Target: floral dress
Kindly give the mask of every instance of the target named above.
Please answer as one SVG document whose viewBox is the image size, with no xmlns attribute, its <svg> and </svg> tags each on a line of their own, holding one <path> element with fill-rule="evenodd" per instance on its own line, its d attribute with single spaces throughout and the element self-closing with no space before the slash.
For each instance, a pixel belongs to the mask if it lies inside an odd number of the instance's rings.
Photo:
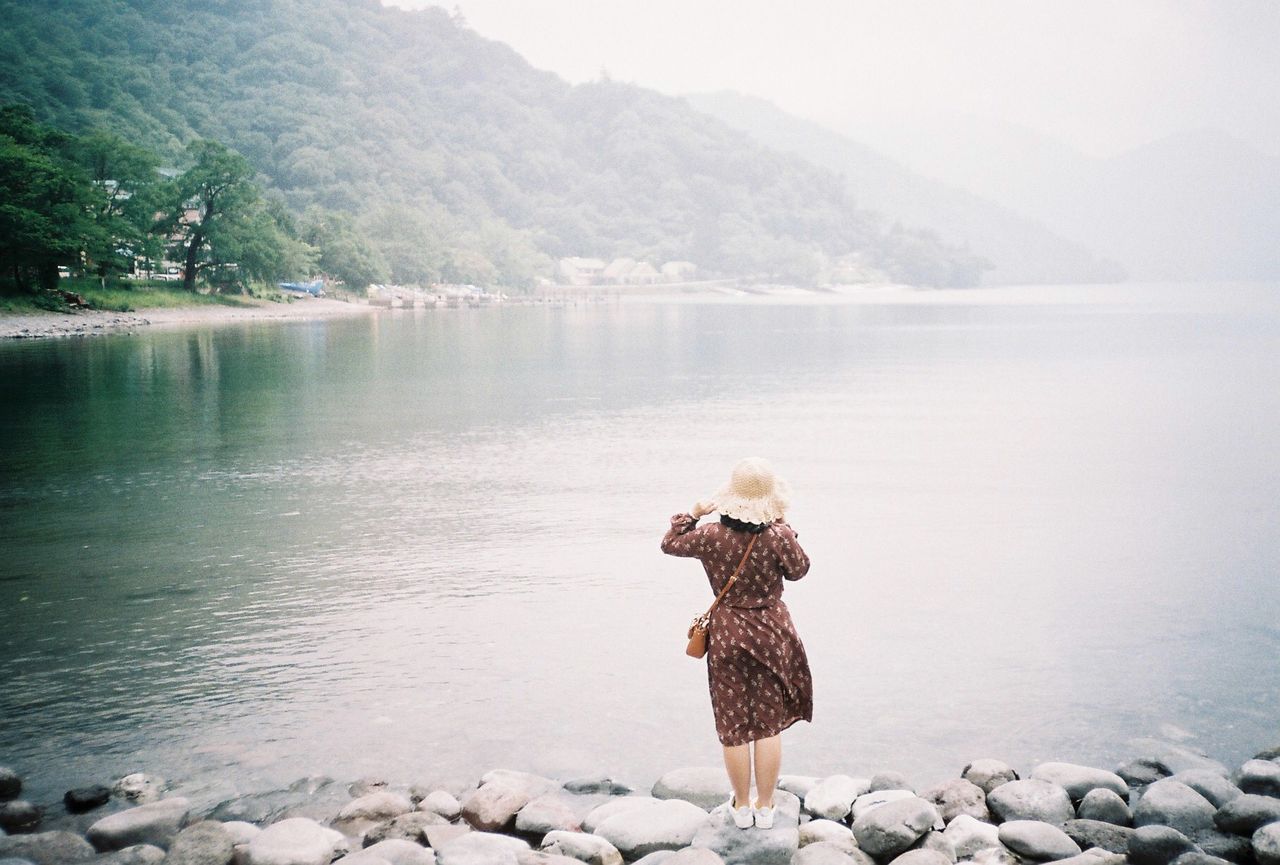
<svg viewBox="0 0 1280 865">
<path fill-rule="evenodd" d="M 741 574 L 713 612 L 708 637 L 708 683 L 718 737 L 723 745 L 733 746 L 773 736 L 800 720 L 812 721 L 812 681 L 805 650 L 782 598 L 783 580 L 798 580 L 809 571 L 810 562 L 789 525 L 779 520 L 760 533 Z M 718 593 L 738 567 L 752 535 L 715 522 L 698 527 L 695 517 L 684 513 L 675 515 L 660 547 L 665 554 L 700 559 L 713 591 Z"/>
</svg>

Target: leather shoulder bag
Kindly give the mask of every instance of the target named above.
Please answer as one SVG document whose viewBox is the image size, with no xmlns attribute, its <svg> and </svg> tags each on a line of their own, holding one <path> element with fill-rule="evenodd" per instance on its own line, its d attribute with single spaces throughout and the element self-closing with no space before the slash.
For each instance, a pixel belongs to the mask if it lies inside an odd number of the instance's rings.
<svg viewBox="0 0 1280 865">
<path fill-rule="evenodd" d="M 694 658 L 701 658 L 705 656 L 708 650 L 707 643 L 711 614 L 741 573 L 759 535 L 752 534 L 742 558 L 734 572 L 708 608 L 706 612 L 693 619 L 688 631 L 688 642 L 686 650 L 687 655 Z"/>
</svg>

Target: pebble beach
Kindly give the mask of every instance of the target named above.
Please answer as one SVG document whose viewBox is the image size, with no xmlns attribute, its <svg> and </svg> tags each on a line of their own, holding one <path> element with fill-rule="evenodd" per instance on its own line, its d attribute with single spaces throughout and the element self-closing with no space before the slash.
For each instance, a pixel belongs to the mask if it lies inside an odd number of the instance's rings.
<svg viewBox="0 0 1280 865">
<path fill-rule="evenodd" d="M 138 772 L 112 780 L 89 779 L 53 803 L 26 801 L 21 774 L 0 766 L 0 865 L 54 865 L 84 862 L 105 865 L 396 865 L 737 865 L 1038 865 L 1280 865 L 1280 746 L 1263 750 L 1239 766 L 1228 766 L 1184 744 L 1143 739 L 1140 753 L 1112 770 L 1057 761 L 1019 768 L 994 758 L 975 759 L 959 768 L 955 777 L 918 789 L 897 771 L 819 776 L 782 775 L 775 796 L 777 814 L 772 828 L 737 828 L 724 807 L 727 784 L 721 766 L 669 769 L 648 789 L 636 790 L 605 775 L 558 780 L 511 769 L 495 769 L 478 777 L 419 780 L 303 778 L 283 789 L 244 794 L 204 809 L 178 793 L 161 776 Z"/>
</svg>

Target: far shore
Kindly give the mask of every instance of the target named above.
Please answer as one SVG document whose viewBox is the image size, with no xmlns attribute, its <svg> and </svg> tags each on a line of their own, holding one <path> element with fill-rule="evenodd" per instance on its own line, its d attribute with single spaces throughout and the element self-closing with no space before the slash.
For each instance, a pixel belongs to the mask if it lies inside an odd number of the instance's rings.
<svg viewBox="0 0 1280 865">
<path fill-rule="evenodd" d="M 322 298 L 301 298 L 288 303 L 246 299 L 239 305 L 205 305 L 178 307 L 146 308 L 128 312 L 97 310 L 84 310 L 72 312 L 42 312 L 0 313 L 0 339 L 16 339 L 84 336 L 126 332 L 153 326 L 188 326 L 253 321 L 294 321 L 335 318 L 369 314 L 377 310 L 369 305 Z"/>
</svg>

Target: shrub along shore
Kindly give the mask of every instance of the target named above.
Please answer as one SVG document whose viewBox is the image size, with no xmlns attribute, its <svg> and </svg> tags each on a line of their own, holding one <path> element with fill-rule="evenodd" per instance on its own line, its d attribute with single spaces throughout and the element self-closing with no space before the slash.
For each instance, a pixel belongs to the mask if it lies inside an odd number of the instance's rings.
<svg viewBox="0 0 1280 865">
<path fill-rule="evenodd" d="M 20 775 L 0 769 L 0 863 L 42 865 L 69 863 L 200 865 L 447 865 L 659 865 L 951 865 L 1027 865 L 1050 862 L 1072 865 L 1280 865 L 1280 748 L 1269 749 L 1234 769 L 1182 745 L 1143 739 L 1143 752 L 1114 771 L 1061 762 L 1039 763 L 1025 776 L 998 759 L 975 759 L 950 780 L 916 791 L 902 774 L 884 771 L 871 777 L 783 775 L 775 799 L 778 809 L 773 828 L 738 829 L 725 808 L 726 780 L 720 766 L 669 770 L 649 791 L 636 791 L 603 775 L 561 781 L 513 770 L 495 770 L 475 779 L 396 785 L 376 778 L 343 784 L 327 778 L 305 778 L 282 790 L 241 795 L 203 812 L 179 795 L 168 795 L 164 780 L 142 773 L 66 792 L 63 802 L 44 806 L 23 800 Z"/>
</svg>

